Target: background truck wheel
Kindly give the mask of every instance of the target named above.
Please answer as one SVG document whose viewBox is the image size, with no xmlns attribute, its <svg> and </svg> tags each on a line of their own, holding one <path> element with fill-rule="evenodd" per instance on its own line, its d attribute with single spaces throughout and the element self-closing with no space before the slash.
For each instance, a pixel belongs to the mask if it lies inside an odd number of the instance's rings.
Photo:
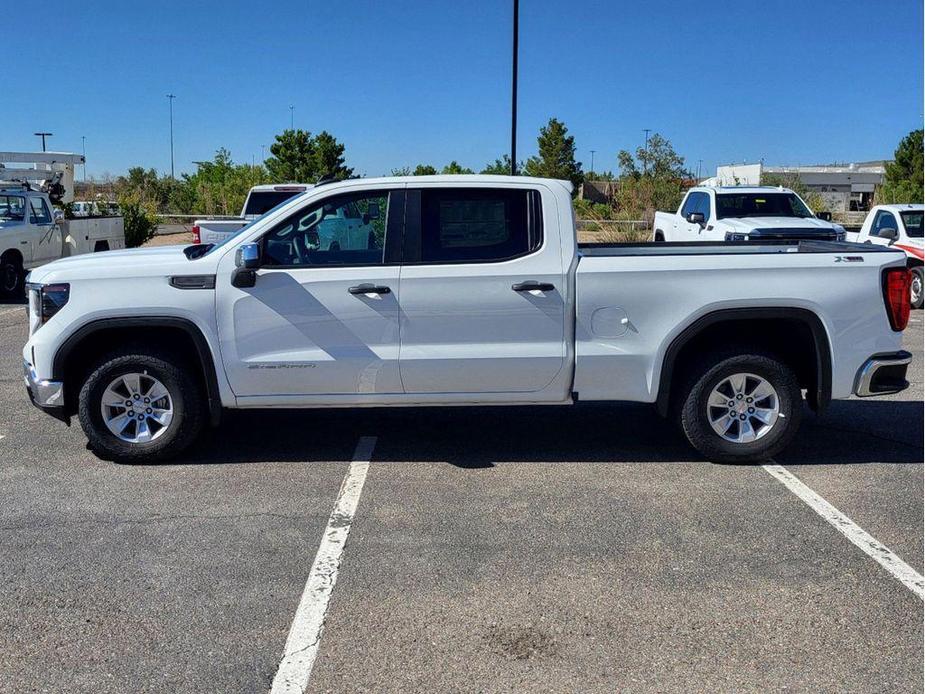
<svg viewBox="0 0 925 694">
<path fill-rule="evenodd" d="M 770 354 L 739 354 L 716 357 L 702 362 L 690 371 L 679 411 L 680 424 L 689 442 L 710 461 L 722 463 L 764 463 L 786 447 L 797 432 L 802 415 L 802 395 L 796 376 L 788 366 Z"/>
<path fill-rule="evenodd" d="M 111 354 L 99 361 L 88 376 L 80 391 L 78 405 L 79 420 L 93 450 L 102 458 L 130 462 L 143 462 L 165 459 L 177 455 L 195 439 L 201 428 L 204 418 L 204 403 L 199 384 L 181 362 L 169 354 L 143 348 L 135 348 Z"/>
<path fill-rule="evenodd" d="M 0 260 L 0 291 L 4 298 L 10 298 L 17 299 L 22 298 L 24 290 L 24 272 L 21 260 L 17 258 L 8 256 Z"/>
<path fill-rule="evenodd" d="M 921 309 L 923 305 L 923 295 L 922 291 L 923 287 L 923 266 L 912 268 L 912 278 L 910 292 L 911 306 L 915 309 Z"/>
</svg>

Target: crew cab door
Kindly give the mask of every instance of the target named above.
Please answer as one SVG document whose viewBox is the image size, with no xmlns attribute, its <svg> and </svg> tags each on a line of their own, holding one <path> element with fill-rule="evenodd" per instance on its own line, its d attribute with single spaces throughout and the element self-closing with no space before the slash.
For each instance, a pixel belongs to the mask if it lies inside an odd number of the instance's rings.
<svg viewBox="0 0 925 694">
<path fill-rule="evenodd" d="M 691 191 L 686 198 L 682 206 L 677 222 L 678 240 L 685 241 L 708 241 L 717 240 L 717 234 L 713 232 L 713 213 L 711 209 L 711 202 L 709 193 L 697 191 Z M 692 213 L 701 213 L 704 217 L 704 223 L 693 223 L 688 221 L 688 216 Z"/>
<path fill-rule="evenodd" d="M 538 393 L 551 384 L 562 369 L 565 358 L 565 299 L 568 295 L 557 226 L 544 236 L 544 218 L 556 224 L 556 214 L 545 214 L 542 191 L 511 187 L 423 187 L 407 190 L 403 260 L 401 275 L 401 329 L 400 372 L 405 394 L 437 394 L 451 402 L 455 393 Z M 562 399 L 562 393 L 537 396 L 535 400 Z M 549 195 L 550 207 L 556 204 Z"/>
<path fill-rule="evenodd" d="M 400 187 L 352 193 L 341 193 L 308 203 L 271 228 L 260 238 L 261 264 L 253 287 L 235 288 L 231 283 L 231 272 L 225 269 L 217 279 L 217 313 L 223 362 L 232 390 L 239 399 L 257 404 L 298 404 L 303 401 L 350 402 L 375 399 L 374 395 L 401 393 L 398 362 L 399 338 L 399 251 L 404 202 Z M 318 234 L 326 220 L 343 218 L 343 208 L 349 205 L 367 213 L 362 243 L 342 243 L 333 250 Z"/>
<path fill-rule="evenodd" d="M 32 253 L 32 267 L 60 258 L 62 249 L 62 234 L 59 224 L 54 220 L 52 212 L 43 197 L 34 195 L 29 197 L 29 223 L 32 231 L 30 241 Z"/>
<path fill-rule="evenodd" d="M 882 229 L 892 229 L 901 232 L 902 228 L 899 221 L 893 213 L 889 210 L 881 209 L 876 214 L 872 223 L 867 231 L 867 236 L 858 239 L 859 241 L 873 244 L 886 246 L 890 244 L 890 239 L 879 236 Z"/>
</svg>

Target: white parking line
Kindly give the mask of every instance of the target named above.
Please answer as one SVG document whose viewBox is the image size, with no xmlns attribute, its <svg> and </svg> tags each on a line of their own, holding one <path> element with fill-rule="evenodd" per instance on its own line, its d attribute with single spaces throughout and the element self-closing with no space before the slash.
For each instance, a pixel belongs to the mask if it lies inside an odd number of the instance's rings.
<svg viewBox="0 0 925 694">
<path fill-rule="evenodd" d="M 920 598 L 925 600 L 925 578 L 885 546 L 820 496 L 785 468 L 777 464 L 763 465 L 765 470 L 783 484 L 854 544 L 882 566 Z"/>
<path fill-rule="evenodd" d="M 336 583 L 341 558 L 366 477 L 370 460 L 376 441 L 376 437 L 362 437 L 358 443 L 349 469 L 341 487 L 308 578 L 287 639 L 283 656 L 272 684 L 271 694 L 295 693 L 302 694 L 307 687 L 322 635 L 329 602 Z"/>
</svg>

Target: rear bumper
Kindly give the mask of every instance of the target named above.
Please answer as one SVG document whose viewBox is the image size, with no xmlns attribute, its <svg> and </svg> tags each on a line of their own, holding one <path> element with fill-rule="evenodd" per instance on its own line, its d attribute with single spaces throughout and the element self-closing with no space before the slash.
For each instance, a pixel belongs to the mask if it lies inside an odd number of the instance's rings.
<svg viewBox="0 0 925 694">
<path fill-rule="evenodd" d="M 855 379 L 854 393 L 860 397 L 868 397 L 896 393 L 906 389 L 909 385 L 906 376 L 908 366 L 912 359 L 911 353 L 903 351 L 892 353 L 871 356 L 860 368 Z"/>
<path fill-rule="evenodd" d="M 26 390 L 33 405 L 50 415 L 69 424 L 70 418 L 66 415 L 64 395 L 64 386 L 62 382 L 39 379 L 34 368 L 28 361 L 24 361 L 23 365 Z"/>
</svg>

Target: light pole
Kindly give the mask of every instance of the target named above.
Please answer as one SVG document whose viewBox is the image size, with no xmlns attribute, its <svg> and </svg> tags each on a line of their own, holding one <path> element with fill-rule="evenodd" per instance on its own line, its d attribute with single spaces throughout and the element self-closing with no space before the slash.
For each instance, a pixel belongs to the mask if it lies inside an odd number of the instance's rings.
<svg viewBox="0 0 925 694">
<path fill-rule="evenodd" d="M 701 177 L 701 168 L 703 160 L 702 159 L 698 159 L 698 164 L 697 175 L 698 183 Z"/>
<path fill-rule="evenodd" d="M 511 118 L 511 156 L 510 160 L 511 174 L 513 176 L 517 175 L 516 150 L 517 98 L 518 64 L 519 22 L 519 0 L 513 0 L 513 25 L 512 48 L 512 95 Z"/>
<path fill-rule="evenodd" d="M 595 172 L 594 165 L 594 157 L 596 150 L 590 150 L 591 156 L 591 166 L 590 168 L 591 172 Z"/>
<path fill-rule="evenodd" d="M 174 94 L 168 92 L 167 97 L 169 101 L 170 127 L 170 148 L 171 170 L 171 178 L 174 179 L 174 149 L 173 126 L 173 117 L 172 104 L 174 99 L 176 98 Z"/>
<path fill-rule="evenodd" d="M 84 159 L 83 164 L 83 182 L 86 183 L 86 150 L 85 143 L 86 137 L 81 135 L 82 145 L 82 155 Z"/>
<path fill-rule="evenodd" d="M 266 146 L 265 144 L 261 144 L 261 149 L 262 155 L 261 153 L 262 158 L 262 162 L 265 162 L 266 159 L 265 154 Z"/>
<path fill-rule="evenodd" d="M 294 106 L 290 104 L 289 108 L 290 112 L 290 129 L 293 130 L 294 128 Z"/>
<path fill-rule="evenodd" d="M 36 136 L 41 137 L 42 141 L 42 151 L 45 152 L 46 150 L 46 138 L 54 135 L 50 132 L 37 132 L 33 134 Z"/>
<path fill-rule="evenodd" d="M 649 134 L 652 130 L 647 128 L 643 129 L 645 136 L 645 141 L 644 152 L 648 155 L 648 148 Z M 648 156 L 643 159 L 644 167 L 644 173 L 647 173 Z"/>
</svg>

